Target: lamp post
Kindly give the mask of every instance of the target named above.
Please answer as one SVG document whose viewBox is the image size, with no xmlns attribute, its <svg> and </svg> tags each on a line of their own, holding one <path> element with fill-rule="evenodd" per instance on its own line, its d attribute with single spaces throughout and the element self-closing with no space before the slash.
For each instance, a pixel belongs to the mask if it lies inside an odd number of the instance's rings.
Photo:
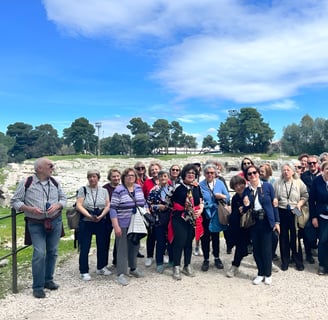
<svg viewBox="0 0 328 320">
<path fill-rule="evenodd" d="M 98 152 L 98 157 L 100 157 L 100 134 L 101 122 L 96 122 L 95 125 L 98 131 L 98 148 L 97 152 L 98 150 L 97 154 Z"/>
</svg>

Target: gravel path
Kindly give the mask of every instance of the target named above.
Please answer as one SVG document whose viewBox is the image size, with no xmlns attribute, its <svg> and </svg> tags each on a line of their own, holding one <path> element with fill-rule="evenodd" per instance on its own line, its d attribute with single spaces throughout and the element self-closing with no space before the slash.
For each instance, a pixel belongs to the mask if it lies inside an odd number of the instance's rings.
<svg viewBox="0 0 328 320">
<path fill-rule="evenodd" d="M 115 275 L 104 277 L 95 274 L 95 249 L 90 256 L 90 273 L 93 279 L 88 282 L 84 282 L 79 279 L 77 254 L 56 269 L 56 280 L 60 285 L 59 291 L 46 291 L 47 299 L 34 299 L 30 286 L 17 294 L 8 295 L 5 299 L 0 300 L 0 319 L 12 320 L 61 319 L 97 320 L 106 319 L 181 319 L 185 317 L 192 319 L 327 319 L 328 309 L 328 276 L 318 276 L 316 272 L 318 266 L 306 264 L 303 272 L 296 271 L 292 265 L 288 271 L 273 273 L 273 282 L 271 286 L 261 284 L 257 286 L 252 285 L 251 280 L 256 274 L 256 269 L 252 256 L 248 256 L 242 263 L 239 274 L 234 278 L 230 279 L 225 276 L 225 270 L 215 270 L 212 263 L 207 273 L 199 271 L 203 258 L 193 256 L 192 263 L 196 272 L 196 277 L 190 278 L 183 276 L 182 281 L 174 281 L 171 276 L 171 269 L 166 269 L 163 275 L 156 274 L 154 265 L 146 269 L 143 264 L 144 259 L 138 259 L 139 266 L 145 271 L 145 278 L 139 279 L 131 278 L 129 286 L 123 287 L 117 284 Z M 226 270 L 229 266 L 233 256 L 225 254 L 224 244 L 221 244 L 221 256 Z"/>
</svg>

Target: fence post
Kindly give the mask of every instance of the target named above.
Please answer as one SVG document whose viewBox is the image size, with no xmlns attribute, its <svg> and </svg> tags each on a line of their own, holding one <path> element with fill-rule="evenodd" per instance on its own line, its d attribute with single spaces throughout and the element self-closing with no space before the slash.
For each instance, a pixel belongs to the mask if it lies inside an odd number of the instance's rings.
<svg viewBox="0 0 328 320">
<path fill-rule="evenodd" d="M 17 282 L 17 232 L 16 215 L 16 211 L 13 207 L 11 210 L 12 226 L 12 292 L 14 293 L 18 293 Z"/>
</svg>

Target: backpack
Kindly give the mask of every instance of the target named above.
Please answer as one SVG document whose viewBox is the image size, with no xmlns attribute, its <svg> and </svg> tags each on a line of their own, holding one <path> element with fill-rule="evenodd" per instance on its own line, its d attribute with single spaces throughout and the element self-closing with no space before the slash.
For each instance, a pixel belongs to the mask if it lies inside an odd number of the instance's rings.
<svg viewBox="0 0 328 320">
<path fill-rule="evenodd" d="M 81 215 L 80 212 L 77 211 L 76 206 L 76 201 L 70 209 L 69 207 L 66 211 L 67 224 L 69 229 L 74 229 L 74 248 L 78 248 L 79 244 L 78 246 L 79 223 Z M 83 186 L 84 193 L 85 197 L 87 192 L 85 186 Z"/>
<path fill-rule="evenodd" d="M 26 179 L 25 184 L 25 193 L 26 191 L 30 186 L 33 180 L 33 176 L 30 176 Z M 58 183 L 51 175 L 50 179 L 51 181 L 56 187 L 58 190 Z"/>
</svg>

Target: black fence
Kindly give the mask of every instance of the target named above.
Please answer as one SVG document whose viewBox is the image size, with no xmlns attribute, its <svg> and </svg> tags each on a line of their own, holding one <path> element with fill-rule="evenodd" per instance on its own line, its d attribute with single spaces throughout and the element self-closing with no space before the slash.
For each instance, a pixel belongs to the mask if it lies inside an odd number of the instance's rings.
<svg viewBox="0 0 328 320">
<path fill-rule="evenodd" d="M 24 213 L 22 212 L 16 212 L 16 210 L 12 208 L 11 210 L 11 214 L 6 216 L 0 217 L 0 221 L 6 219 L 10 219 L 11 217 L 12 228 L 11 226 L 12 240 L 12 244 L 11 253 L 9 253 L 5 255 L 0 257 L 0 260 L 4 259 L 11 256 L 12 258 L 12 292 L 14 293 L 18 293 L 18 289 L 17 280 L 18 275 L 17 270 L 18 270 L 17 265 L 17 254 L 21 251 L 29 247 L 29 245 L 25 245 L 19 248 L 17 248 L 17 232 L 16 217 L 19 215 Z"/>
</svg>

